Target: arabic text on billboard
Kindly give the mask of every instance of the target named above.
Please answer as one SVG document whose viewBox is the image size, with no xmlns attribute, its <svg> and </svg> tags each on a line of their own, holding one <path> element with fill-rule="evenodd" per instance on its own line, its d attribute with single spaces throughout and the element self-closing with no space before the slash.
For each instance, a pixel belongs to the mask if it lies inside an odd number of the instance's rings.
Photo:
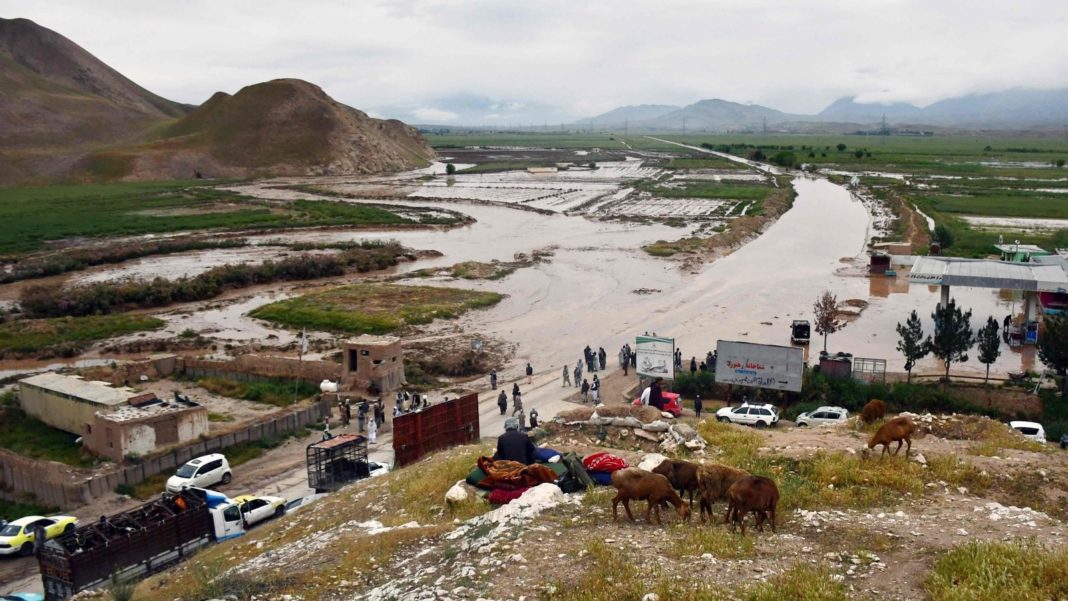
<svg viewBox="0 0 1068 601">
<path fill-rule="evenodd" d="M 802 349 L 798 348 L 719 340 L 717 344 L 716 382 L 763 388 L 800 392 L 804 362 Z"/>
<path fill-rule="evenodd" d="M 636 370 L 639 376 L 656 377 L 667 379 L 673 379 L 674 371 L 674 340 L 670 338 L 665 338 L 646 336 L 636 336 Z"/>
</svg>

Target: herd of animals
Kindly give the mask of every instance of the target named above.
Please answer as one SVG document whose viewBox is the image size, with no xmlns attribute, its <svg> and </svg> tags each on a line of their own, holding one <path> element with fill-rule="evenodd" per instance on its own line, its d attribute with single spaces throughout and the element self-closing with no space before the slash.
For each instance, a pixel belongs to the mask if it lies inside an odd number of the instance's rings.
<svg viewBox="0 0 1068 601">
<path fill-rule="evenodd" d="M 622 503 L 628 518 L 634 521 L 629 504 L 630 500 L 645 500 L 648 504 L 645 517 L 647 523 L 654 513 L 657 525 L 661 523 L 660 505 L 673 505 L 681 520 L 688 520 L 692 511 L 694 496 L 698 496 L 701 521 L 713 518 L 712 505 L 720 500 L 728 503 L 723 523 L 730 522 L 732 531 L 738 526 L 745 535 L 745 518 L 748 513 L 754 513 L 756 526 L 761 532 L 765 522 L 770 522 L 772 530 L 776 532 L 776 510 L 779 499 L 779 492 L 775 482 L 768 478 L 747 473 L 743 470 L 720 464 L 697 464 L 685 461 L 667 459 L 650 472 L 634 466 L 612 472 L 611 481 L 618 494 L 612 499 L 613 519 L 618 519 L 618 505 Z M 904 444 L 907 457 L 911 449 L 911 436 L 918 431 L 910 417 L 900 416 L 885 422 L 870 439 L 864 451 L 865 458 L 877 446 L 882 446 L 881 458 L 886 454 L 897 455 Z M 885 416 L 885 404 L 880 400 L 871 400 L 861 412 L 861 421 L 870 424 Z M 895 441 L 897 446 L 891 454 L 890 445 Z M 689 495 L 689 505 L 683 499 L 683 495 Z"/>
</svg>

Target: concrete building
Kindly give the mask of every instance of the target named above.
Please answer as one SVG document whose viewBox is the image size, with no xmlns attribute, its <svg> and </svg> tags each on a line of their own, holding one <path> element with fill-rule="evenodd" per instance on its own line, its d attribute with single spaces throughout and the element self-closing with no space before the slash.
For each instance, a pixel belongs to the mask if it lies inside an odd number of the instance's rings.
<svg viewBox="0 0 1068 601">
<path fill-rule="evenodd" d="M 20 404 L 24 412 L 51 426 L 80 436 L 85 435 L 87 428 L 94 423 L 96 413 L 102 411 L 108 412 L 127 404 L 129 399 L 137 394 L 128 388 L 116 388 L 104 382 L 86 381 L 77 376 L 67 376 L 54 373 L 45 373 L 19 380 L 19 394 Z"/>
<path fill-rule="evenodd" d="M 344 344 L 341 390 L 361 391 L 366 390 L 374 390 L 381 394 L 396 390 L 406 383 L 404 372 L 403 355 L 400 338 L 389 336 L 379 336 L 363 335 Z"/>
<path fill-rule="evenodd" d="M 118 462 L 131 455 L 146 455 L 160 448 L 193 440 L 208 431 L 208 409 L 184 397 L 177 397 L 171 401 L 162 401 L 151 393 L 131 398 L 128 405 L 109 412 L 98 412 L 91 427 L 87 431 L 84 438 L 84 446 L 93 453 L 107 457 Z"/>
</svg>

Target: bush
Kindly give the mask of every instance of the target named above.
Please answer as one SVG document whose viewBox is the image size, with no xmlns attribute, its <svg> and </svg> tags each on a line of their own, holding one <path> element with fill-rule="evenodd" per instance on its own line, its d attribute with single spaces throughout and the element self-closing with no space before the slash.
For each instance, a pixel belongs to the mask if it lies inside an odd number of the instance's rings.
<svg viewBox="0 0 1068 601">
<path fill-rule="evenodd" d="M 126 483 L 120 483 L 115 489 L 116 494 L 128 496 L 133 497 L 135 494 L 135 490 L 134 486 Z"/>
</svg>

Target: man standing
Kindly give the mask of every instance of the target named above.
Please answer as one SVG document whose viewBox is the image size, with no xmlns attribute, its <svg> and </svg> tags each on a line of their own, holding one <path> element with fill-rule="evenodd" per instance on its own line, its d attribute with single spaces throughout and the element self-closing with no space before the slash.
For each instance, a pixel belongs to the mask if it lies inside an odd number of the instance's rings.
<svg viewBox="0 0 1068 601">
<path fill-rule="evenodd" d="M 691 356 L 690 369 L 691 376 L 695 375 L 697 371 L 697 365 L 696 358 Z"/>
<path fill-rule="evenodd" d="M 607 353 L 603 347 L 599 347 L 598 354 L 599 364 L 600 370 L 604 371 L 606 369 L 606 365 Z"/>
<path fill-rule="evenodd" d="M 574 371 L 574 386 L 578 387 L 581 379 L 582 373 L 581 361 L 577 361 Z"/>
<path fill-rule="evenodd" d="M 700 394 L 695 394 L 694 407 L 697 419 L 700 419 L 703 406 L 702 400 Z"/>
<path fill-rule="evenodd" d="M 664 406 L 663 401 L 661 385 L 662 378 L 656 378 L 653 382 L 650 387 L 649 404 L 662 412 Z"/>
<path fill-rule="evenodd" d="M 503 390 L 501 390 L 498 396 L 497 402 L 500 410 L 500 415 L 505 415 L 507 407 L 508 398 L 507 393 Z"/>
<path fill-rule="evenodd" d="M 527 435 L 519 430 L 519 421 L 515 418 L 508 418 L 505 422 L 505 433 L 498 438 L 497 449 L 493 456 L 493 460 L 505 460 L 516 461 L 528 465 L 533 464 L 536 460 L 536 450 L 534 444 Z"/>
<path fill-rule="evenodd" d="M 519 424 L 519 432 L 526 432 L 526 416 L 524 411 L 520 408 L 521 409 L 517 410 L 513 416 L 518 420 Z"/>
<path fill-rule="evenodd" d="M 516 389 L 513 395 L 513 412 L 518 411 L 522 409 L 522 401 L 520 392 Z"/>
<path fill-rule="evenodd" d="M 583 379 L 580 389 L 582 395 L 583 403 L 588 402 L 588 395 L 590 388 L 589 382 L 585 379 Z"/>
<path fill-rule="evenodd" d="M 595 373 L 591 386 L 591 390 L 593 402 L 595 406 L 600 404 L 600 382 L 598 377 Z"/>
<path fill-rule="evenodd" d="M 496 390 L 497 386 L 497 374 L 495 369 L 492 369 L 490 375 L 491 389 Z"/>
<path fill-rule="evenodd" d="M 532 409 L 529 417 L 530 419 L 530 428 L 535 429 L 539 426 L 538 418 L 538 413 L 536 409 Z"/>
<path fill-rule="evenodd" d="M 528 385 L 532 384 L 532 378 L 533 370 L 532 365 L 528 362 L 526 366 L 526 374 L 528 379 L 527 384 L 528 382 Z"/>
<path fill-rule="evenodd" d="M 562 387 L 571 387 L 570 377 L 570 373 L 568 368 L 565 364 L 562 371 Z"/>
<path fill-rule="evenodd" d="M 367 418 L 368 408 L 366 400 L 363 400 L 360 405 L 357 412 L 358 431 L 362 433 L 365 429 L 366 420 Z"/>
</svg>

